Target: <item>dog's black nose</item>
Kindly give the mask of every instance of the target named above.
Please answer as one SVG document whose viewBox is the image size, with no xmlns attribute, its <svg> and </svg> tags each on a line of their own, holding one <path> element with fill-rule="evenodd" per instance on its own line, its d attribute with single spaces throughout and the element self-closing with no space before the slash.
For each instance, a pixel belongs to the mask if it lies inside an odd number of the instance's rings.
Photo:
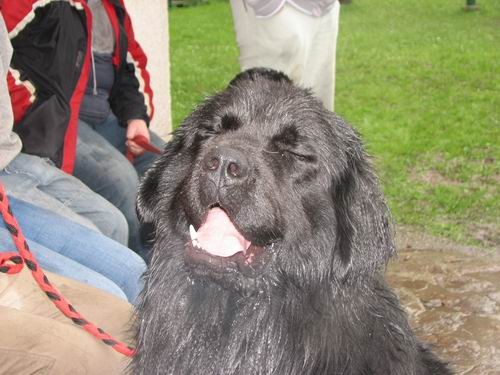
<svg viewBox="0 0 500 375">
<path fill-rule="evenodd" d="M 208 174 L 220 176 L 220 177 L 229 181 L 234 181 L 246 178 L 248 174 L 248 160 L 245 154 L 241 151 L 234 148 L 223 146 L 216 146 L 207 153 L 203 159 L 202 164 L 203 168 Z"/>
</svg>

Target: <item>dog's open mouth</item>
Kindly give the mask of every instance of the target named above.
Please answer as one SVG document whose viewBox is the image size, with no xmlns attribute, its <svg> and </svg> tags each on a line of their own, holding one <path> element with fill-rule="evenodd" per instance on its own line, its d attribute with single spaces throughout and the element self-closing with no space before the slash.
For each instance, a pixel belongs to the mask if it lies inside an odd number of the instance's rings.
<svg viewBox="0 0 500 375">
<path fill-rule="evenodd" d="M 261 269 L 265 261 L 267 250 L 273 246 L 259 246 L 253 244 L 240 233 L 224 210 L 219 207 L 214 207 L 209 210 L 205 220 L 197 232 L 191 224 L 189 230 L 191 240 L 186 247 L 186 258 L 188 262 L 195 265 L 200 264 L 206 265 L 213 270 L 219 272 L 224 272 L 237 270 L 249 276 Z"/>
</svg>

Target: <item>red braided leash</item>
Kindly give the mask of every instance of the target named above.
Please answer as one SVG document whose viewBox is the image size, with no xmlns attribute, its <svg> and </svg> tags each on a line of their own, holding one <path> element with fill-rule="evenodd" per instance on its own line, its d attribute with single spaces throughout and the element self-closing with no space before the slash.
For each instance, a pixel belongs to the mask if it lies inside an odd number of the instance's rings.
<svg viewBox="0 0 500 375">
<path fill-rule="evenodd" d="M 134 349 L 115 339 L 104 331 L 85 319 L 61 294 L 50 282 L 39 265 L 31 252 L 22 232 L 11 210 L 6 193 L 2 184 L 0 184 L 0 210 L 6 226 L 11 235 L 16 246 L 21 256 L 13 252 L 0 254 L 0 272 L 10 274 L 14 274 L 21 271 L 24 262 L 31 271 L 34 278 L 42 290 L 62 313 L 76 324 L 121 354 L 131 357 L 135 354 Z"/>
<path fill-rule="evenodd" d="M 131 140 L 134 142 L 144 149 L 144 151 L 149 152 L 156 154 L 160 154 L 161 150 L 149 142 L 147 138 L 141 135 L 138 135 Z M 127 159 L 132 163 L 135 157 L 134 154 L 129 150 L 131 149 L 127 149 L 126 156 Z"/>
</svg>

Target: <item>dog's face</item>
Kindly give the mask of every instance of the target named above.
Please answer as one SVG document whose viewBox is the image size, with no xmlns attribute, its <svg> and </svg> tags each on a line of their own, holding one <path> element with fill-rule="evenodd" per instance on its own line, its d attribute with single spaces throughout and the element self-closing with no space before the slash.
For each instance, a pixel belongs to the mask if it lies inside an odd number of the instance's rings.
<svg viewBox="0 0 500 375">
<path fill-rule="evenodd" d="M 340 119 L 326 110 L 305 90 L 295 87 L 286 76 L 274 71 L 255 69 L 239 74 L 224 91 L 208 99 L 188 117 L 176 133 L 160 159 L 148 173 L 141 187 L 139 197 L 139 211 L 145 220 L 153 222 L 156 229 L 155 258 L 176 258 L 189 279 L 214 282 L 226 289 L 236 290 L 246 295 L 260 292 L 272 285 L 296 284 L 300 288 L 326 280 L 342 280 L 352 272 L 357 273 L 374 270 L 383 265 L 393 251 L 386 210 L 358 138 L 354 131 Z"/>
<path fill-rule="evenodd" d="M 385 286 L 380 272 L 393 251 L 388 212 L 358 137 L 346 123 L 325 109 L 308 91 L 296 87 L 281 73 L 255 68 L 238 75 L 225 90 L 207 100 L 189 116 L 177 131 L 162 156 L 147 173 L 139 191 L 139 210 L 145 221 L 153 223 L 155 230 L 153 254 L 138 308 L 137 351 L 132 363 L 133 370 L 141 374 L 193 374 L 222 373 L 227 374 L 448 373 L 431 354 L 418 345 L 396 299 Z"/>
</svg>

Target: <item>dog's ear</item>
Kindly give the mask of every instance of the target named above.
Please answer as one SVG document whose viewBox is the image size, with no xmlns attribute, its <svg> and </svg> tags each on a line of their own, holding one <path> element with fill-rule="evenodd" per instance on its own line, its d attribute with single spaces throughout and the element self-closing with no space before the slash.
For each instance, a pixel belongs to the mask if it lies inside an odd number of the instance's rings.
<svg viewBox="0 0 500 375">
<path fill-rule="evenodd" d="M 178 157 L 183 146 L 183 135 L 181 129 L 177 129 L 174 134 L 172 140 L 168 142 L 161 155 L 147 171 L 144 176 L 139 186 L 137 198 L 136 210 L 141 221 L 145 223 L 153 223 L 156 215 L 156 209 L 161 195 L 166 194 L 166 190 L 170 188 L 170 184 L 161 184 L 161 180 L 164 179 L 170 182 L 174 180 L 174 177 L 164 176 L 165 171 L 168 171 L 167 167 L 177 157 Z"/>
<path fill-rule="evenodd" d="M 389 212 L 379 188 L 377 179 L 373 172 L 367 156 L 363 150 L 358 137 L 347 149 L 347 162 L 344 169 L 332 182 L 332 192 L 336 223 L 336 237 L 333 261 L 333 269 L 336 276 L 342 278 L 352 270 L 356 274 L 374 272 L 385 266 L 389 258 L 394 252 L 393 238 Z"/>
<path fill-rule="evenodd" d="M 243 81 L 247 80 L 251 80 L 253 81 L 262 78 L 274 81 L 278 81 L 291 83 L 290 79 L 285 73 L 271 69 L 267 68 L 262 68 L 253 68 L 246 70 L 242 72 L 237 75 L 230 81 L 229 86 L 234 86 Z"/>
<path fill-rule="evenodd" d="M 161 175 L 157 161 L 146 173 L 140 184 L 138 192 L 136 208 L 138 216 L 141 222 L 146 223 L 152 223 L 155 217 L 154 210 L 157 204 L 158 196 L 158 188 Z"/>
<path fill-rule="evenodd" d="M 334 274 L 343 278 L 351 266 L 353 238 L 355 233 L 355 227 L 354 222 L 350 208 L 352 205 L 355 185 L 354 176 L 349 167 L 338 179 L 334 179 L 332 186 L 332 192 L 336 224 L 336 234 L 333 259 Z"/>
</svg>

